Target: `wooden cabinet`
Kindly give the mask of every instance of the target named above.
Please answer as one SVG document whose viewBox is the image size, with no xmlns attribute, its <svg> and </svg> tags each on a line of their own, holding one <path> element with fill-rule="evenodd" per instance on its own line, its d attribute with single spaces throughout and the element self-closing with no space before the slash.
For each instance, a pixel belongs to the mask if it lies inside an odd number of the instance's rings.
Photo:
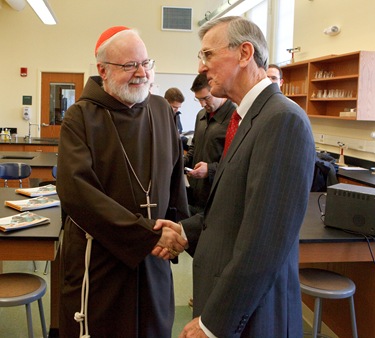
<svg viewBox="0 0 375 338">
<path fill-rule="evenodd" d="M 36 145 L 25 145 L 24 147 L 24 151 L 29 152 L 57 152 L 58 150 L 58 146 L 54 146 Z"/>
<path fill-rule="evenodd" d="M 0 151 L 6 151 L 33 152 L 58 152 L 58 146 L 56 145 L 44 145 L 32 144 L 28 145 L 24 144 L 0 144 Z"/>
<path fill-rule="evenodd" d="M 284 82 L 282 89 L 283 93 L 302 107 L 310 117 L 331 118 L 353 120 L 364 120 L 375 121 L 375 52 L 365 51 L 360 51 L 351 53 L 339 55 L 332 55 L 314 59 L 298 62 L 282 67 Z"/>
</svg>

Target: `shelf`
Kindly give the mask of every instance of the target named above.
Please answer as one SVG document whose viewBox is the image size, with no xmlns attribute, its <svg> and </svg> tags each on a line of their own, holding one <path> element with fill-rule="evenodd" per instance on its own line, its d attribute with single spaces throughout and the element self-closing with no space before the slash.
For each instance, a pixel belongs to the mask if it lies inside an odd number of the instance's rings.
<svg viewBox="0 0 375 338">
<path fill-rule="evenodd" d="M 287 96 L 289 98 L 293 98 L 300 97 L 305 98 L 303 97 L 307 98 L 307 94 L 297 94 L 289 95 L 285 94 L 285 96 Z"/>
<path fill-rule="evenodd" d="M 328 101 L 357 101 L 357 98 L 310 98 L 310 101 L 325 101 L 323 102 Z"/>
<path fill-rule="evenodd" d="M 332 77 L 326 78 L 315 78 L 311 79 L 311 82 L 318 82 L 335 81 L 340 81 L 348 79 L 358 79 L 359 75 L 357 74 L 353 74 L 355 75 L 339 76 Z"/>
<path fill-rule="evenodd" d="M 307 114 L 309 118 L 321 118 L 330 119 L 347 120 L 356 120 L 356 117 L 347 117 L 333 116 L 321 115 Z"/>
<path fill-rule="evenodd" d="M 345 120 L 375 121 L 375 98 L 373 85 L 375 82 L 375 52 L 371 51 L 359 51 L 340 55 L 330 55 L 309 60 L 301 61 L 295 64 L 290 64 L 282 67 L 284 83 L 282 87 L 284 94 L 302 107 L 306 112 L 309 117 L 338 119 Z M 340 117 L 340 112 L 348 111 L 354 108 L 357 113 L 357 117 Z M 298 94 L 288 95 L 286 94 L 297 91 Z"/>
</svg>

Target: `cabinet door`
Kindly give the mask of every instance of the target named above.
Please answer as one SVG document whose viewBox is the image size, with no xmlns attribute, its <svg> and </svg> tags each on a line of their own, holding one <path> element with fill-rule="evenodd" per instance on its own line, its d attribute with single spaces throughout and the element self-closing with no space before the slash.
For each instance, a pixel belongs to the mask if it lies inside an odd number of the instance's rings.
<svg viewBox="0 0 375 338">
<path fill-rule="evenodd" d="M 58 151 L 58 147 L 56 146 L 51 146 L 33 145 L 25 145 L 25 150 L 23 151 L 32 152 L 56 152 Z"/>
</svg>

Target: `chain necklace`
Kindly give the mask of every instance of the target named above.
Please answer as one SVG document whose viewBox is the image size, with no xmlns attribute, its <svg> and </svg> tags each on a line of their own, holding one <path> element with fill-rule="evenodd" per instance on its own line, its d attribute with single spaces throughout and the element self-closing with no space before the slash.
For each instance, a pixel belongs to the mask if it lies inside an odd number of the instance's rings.
<svg viewBox="0 0 375 338">
<path fill-rule="evenodd" d="M 147 208 L 147 210 L 148 218 L 151 219 L 151 208 L 153 207 L 157 207 L 157 203 L 151 203 L 150 198 L 150 194 L 152 183 L 152 179 L 150 178 L 147 190 L 143 186 L 131 163 L 127 153 L 121 141 L 119 134 L 115 125 L 114 125 L 115 129 L 120 141 L 120 145 L 123 153 L 125 157 L 127 163 L 131 170 L 139 186 L 146 196 L 146 203 L 144 204 L 140 204 L 141 209 L 142 208 Z M 148 105 L 147 104 L 147 109 L 151 133 L 152 131 L 152 127 L 150 113 L 150 109 Z M 107 112 L 113 124 L 114 124 L 114 122 L 112 118 L 111 114 L 107 108 L 106 110 Z"/>
</svg>

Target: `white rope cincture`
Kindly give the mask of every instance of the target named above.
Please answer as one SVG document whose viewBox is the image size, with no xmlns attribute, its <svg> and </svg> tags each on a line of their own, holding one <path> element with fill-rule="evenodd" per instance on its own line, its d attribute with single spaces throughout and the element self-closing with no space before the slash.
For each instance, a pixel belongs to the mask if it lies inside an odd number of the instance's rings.
<svg viewBox="0 0 375 338">
<path fill-rule="evenodd" d="M 86 249 L 85 254 L 85 270 L 83 279 L 82 283 L 81 298 L 81 307 L 80 312 L 76 312 L 74 315 L 75 322 L 79 322 L 80 326 L 80 333 L 79 338 L 90 338 L 88 324 L 88 309 L 89 287 L 89 268 L 90 264 L 92 243 L 93 238 L 90 234 L 86 233 L 85 234 L 87 241 Z M 83 230 L 76 222 L 72 218 L 72 222 L 78 227 Z"/>
</svg>

